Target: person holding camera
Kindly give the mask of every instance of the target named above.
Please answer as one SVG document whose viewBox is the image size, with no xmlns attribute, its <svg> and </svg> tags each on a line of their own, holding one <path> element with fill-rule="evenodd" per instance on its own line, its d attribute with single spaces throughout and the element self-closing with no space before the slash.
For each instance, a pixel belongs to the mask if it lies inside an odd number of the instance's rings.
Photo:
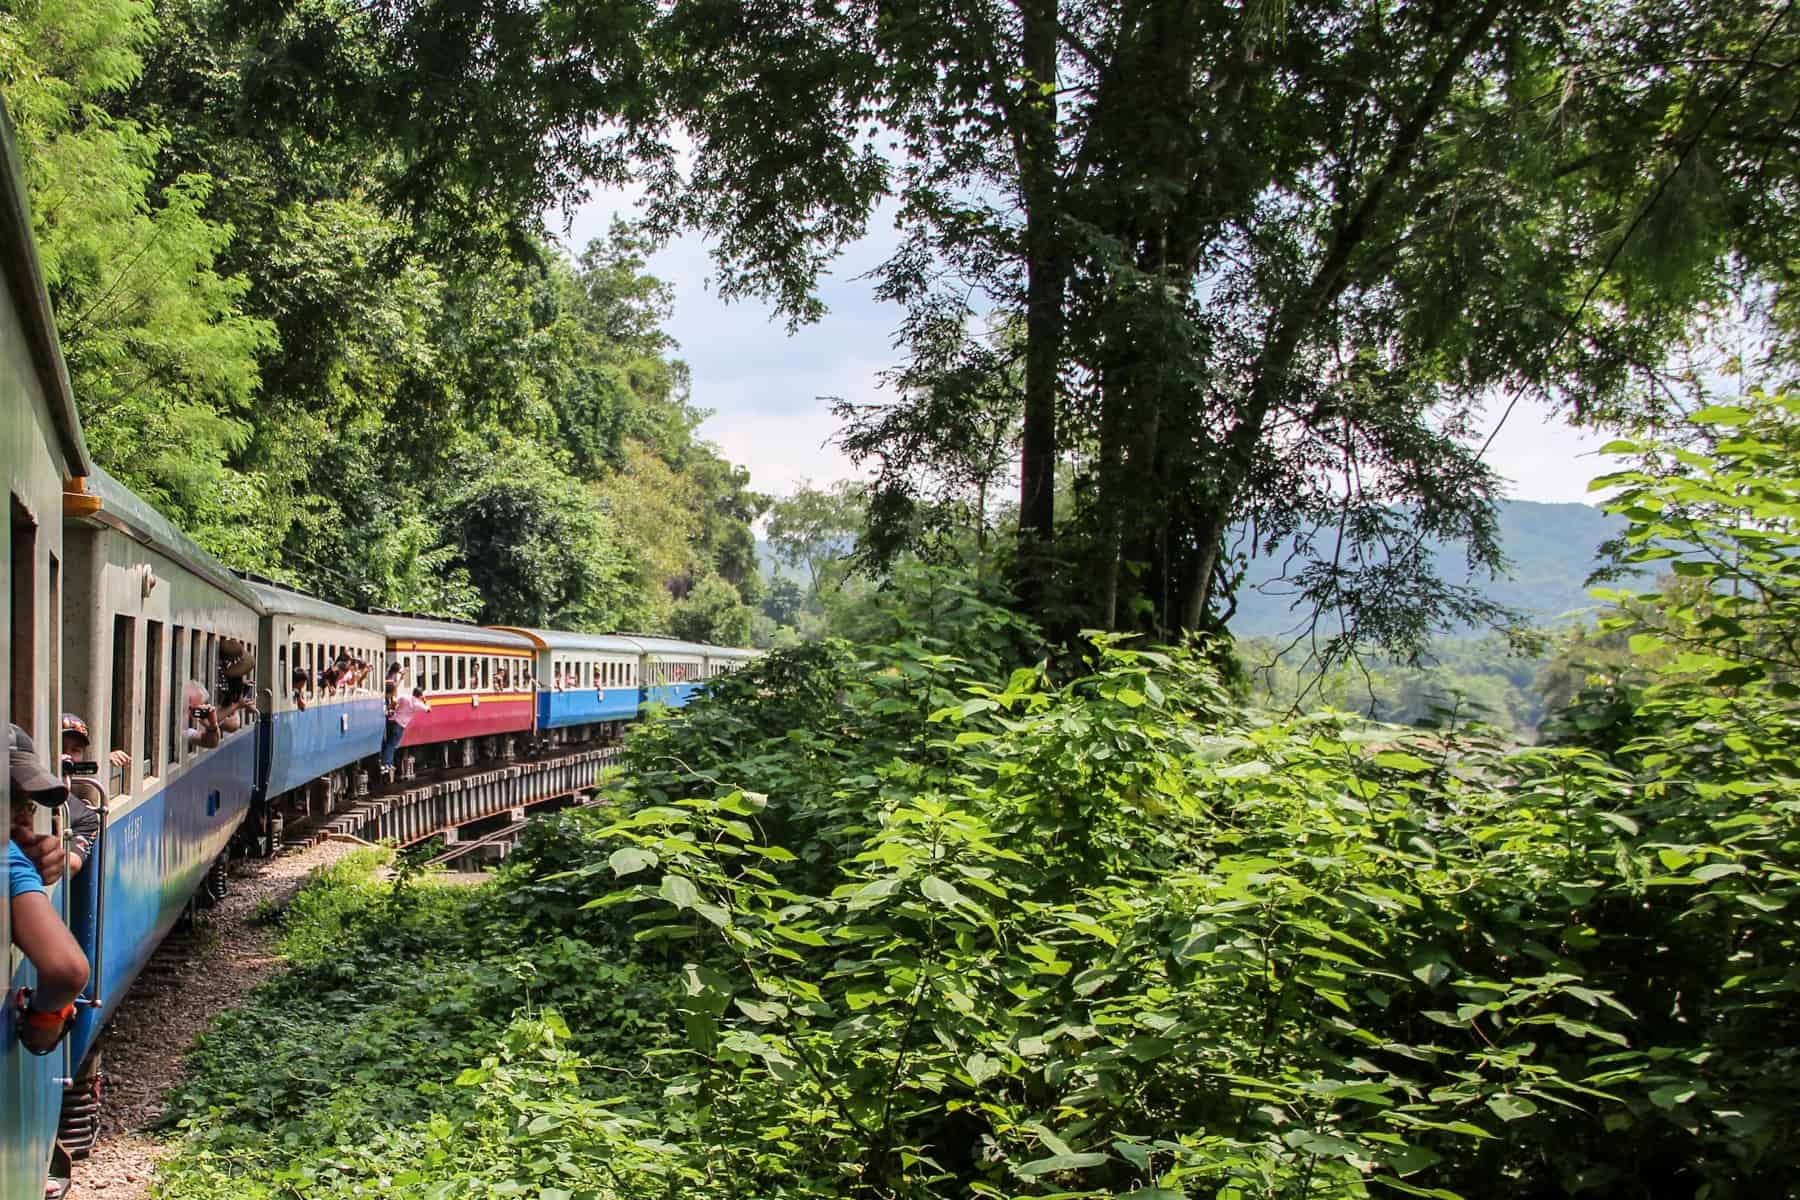
<svg viewBox="0 0 1800 1200">
<path fill-rule="evenodd" d="M 74 713 L 63 713 L 61 719 L 61 774 L 68 788 L 67 827 L 71 833 L 68 872 L 73 877 L 85 864 L 102 827 L 101 813 L 108 801 L 106 789 L 96 777 L 94 764 L 81 761 L 92 741 L 86 721 Z M 131 761 L 129 752 L 114 749 L 108 757 L 114 767 L 129 768 Z"/>
</svg>

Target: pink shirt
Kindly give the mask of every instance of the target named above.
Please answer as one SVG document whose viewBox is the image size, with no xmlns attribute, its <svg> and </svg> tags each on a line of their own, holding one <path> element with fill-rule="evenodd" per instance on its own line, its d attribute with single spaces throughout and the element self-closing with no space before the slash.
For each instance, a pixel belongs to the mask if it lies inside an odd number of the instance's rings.
<svg viewBox="0 0 1800 1200">
<path fill-rule="evenodd" d="M 430 710 L 430 704 L 426 701 L 408 694 L 400 697 L 396 700 L 394 713 L 392 718 L 397 725 L 403 729 L 407 728 L 417 715 Z"/>
</svg>

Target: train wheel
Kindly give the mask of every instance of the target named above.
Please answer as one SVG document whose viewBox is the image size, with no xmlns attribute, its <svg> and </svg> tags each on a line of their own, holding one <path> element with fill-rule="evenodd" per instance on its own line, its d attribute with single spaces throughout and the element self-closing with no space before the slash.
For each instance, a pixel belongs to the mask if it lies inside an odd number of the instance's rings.
<svg viewBox="0 0 1800 1200">
<path fill-rule="evenodd" d="M 65 1085 L 57 1136 L 58 1149 L 70 1162 L 78 1162 L 89 1156 L 96 1141 L 101 1117 L 103 1074 L 101 1069 L 103 1050 L 96 1048 L 87 1058 L 72 1080 Z"/>
</svg>

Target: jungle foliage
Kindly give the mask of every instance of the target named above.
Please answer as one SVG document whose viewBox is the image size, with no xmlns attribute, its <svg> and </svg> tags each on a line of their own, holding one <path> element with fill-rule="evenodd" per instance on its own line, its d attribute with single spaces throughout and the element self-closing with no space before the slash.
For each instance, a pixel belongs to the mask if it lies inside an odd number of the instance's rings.
<svg viewBox="0 0 1800 1200">
<path fill-rule="evenodd" d="M 90 446 L 98 462 L 155 503 L 230 565 L 294 583 L 334 601 L 526 624 L 668 630 L 687 592 L 704 587 L 710 602 L 685 610 L 686 632 L 731 640 L 761 593 L 749 523 L 763 504 L 744 474 L 700 440 L 685 369 L 663 329 L 671 292 L 645 271 L 645 242 L 624 225 L 571 256 L 552 241 L 539 214 L 487 212 L 458 249 L 434 245 L 432 218 L 385 202 L 384 173 L 406 153 L 404 144 L 294 120 L 247 120 L 265 58 L 256 40 L 231 28 L 213 0 L 27 0 L 0 9 L 0 85 L 26 161 L 37 239 Z"/>
<path fill-rule="evenodd" d="M 536 828 L 499 881 L 479 892 L 327 879 L 288 920 L 296 968 L 206 1038 L 178 1112 L 184 1141 L 164 1173 L 164 1196 L 200 1196 L 919 1197 L 1769 1196 L 1800 1188 L 1796 903 L 1800 905 L 1800 698 L 1786 656 L 1800 515 L 1800 401 L 1755 399 L 1705 414 L 1695 444 L 1631 444 L 1615 507 L 1631 522 L 1624 553 L 1732 585 L 1699 598 L 1642 594 L 1607 619 L 1676 652 L 1623 689 L 1599 680 L 1556 743 L 1522 749 L 1476 725 L 1414 731 L 1336 714 L 1278 717 L 1244 707 L 1201 655 L 1097 634 L 1080 660 L 1047 657 L 1034 629 L 951 575 L 888 603 L 882 643 L 819 642 L 764 658 L 679 715 L 636 730 L 607 805 Z"/>
</svg>

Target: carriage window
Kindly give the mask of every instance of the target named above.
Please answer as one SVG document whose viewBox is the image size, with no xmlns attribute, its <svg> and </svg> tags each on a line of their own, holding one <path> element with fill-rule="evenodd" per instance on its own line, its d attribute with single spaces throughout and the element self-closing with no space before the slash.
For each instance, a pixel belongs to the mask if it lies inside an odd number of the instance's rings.
<svg viewBox="0 0 1800 1200">
<path fill-rule="evenodd" d="M 257 699 L 257 647 L 255 643 L 246 640 L 244 651 L 250 665 L 248 671 L 242 676 L 242 695 L 254 704 Z M 240 719 L 244 726 L 253 725 L 261 715 L 258 707 L 246 707 L 240 711 Z M 171 758 L 174 754 L 173 743 L 171 749 Z"/>
<path fill-rule="evenodd" d="M 137 680 L 135 669 L 135 647 L 136 623 L 134 618 L 127 616 L 115 616 L 113 625 L 111 703 L 108 750 L 124 750 L 128 756 L 135 756 L 135 733 L 132 720 Z M 110 790 L 115 796 L 130 791 L 133 776 L 130 765 L 119 767 L 108 764 Z"/>
<path fill-rule="evenodd" d="M 38 643 L 36 624 L 36 566 L 37 526 L 18 497 L 12 497 L 10 580 L 12 646 L 11 705 L 12 720 L 29 734 L 36 736 L 35 716 L 37 709 L 35 679 L 35 654 Z"/>
<path fill-rule="evenodd" d="M 146 772 L 151 775 L 160 774 L 162 738 L 162 707 L 165 669 L 164 660 L 164 626 L 162 622 L 152 620 L 146 622 L 146 677 L 145 754 Z"/>
<path fill-rule="evenodd" d="M 426 673 L 425 656 L 421 654 L 413 656 L 413 677 L 411 681 L 411 685 L 423 687 L 426 681 Z"/>
<path fill-rule="evenodd" d="M 454 656 L 456 684 L 455 685 L 458 690 L 467 690 L 467 660 L 465 656 Z"/>
<path fill-rule="evenodd" d="M 429 669 L 430 682 L 429 689 L 433 694 L 442 690 L 442 670 L 443 656 L 434 654 L 429 657 L 430 664 Z"/>
</svg>

